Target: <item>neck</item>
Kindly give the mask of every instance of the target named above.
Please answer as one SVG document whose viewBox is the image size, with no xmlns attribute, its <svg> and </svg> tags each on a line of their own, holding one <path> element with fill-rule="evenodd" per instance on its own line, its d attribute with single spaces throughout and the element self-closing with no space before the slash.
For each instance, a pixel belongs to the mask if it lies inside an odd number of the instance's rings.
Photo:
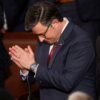
<svg viewBox="0 0 100 100">
<path fill-rule="evenodd" d="M 67 22 L 63 19 L 64 20 L 60 23 L 58 33 L 59 33 L 58 38 L 59 39 L 61 35 L 61 33 L 66 23 Z"/>
<path fill-rule="evenodd" d="M 61 31 L 61 33 L 67 21 L 63 19 L 62 25 L 60 26 L 62 26 Z"/>
</svg>

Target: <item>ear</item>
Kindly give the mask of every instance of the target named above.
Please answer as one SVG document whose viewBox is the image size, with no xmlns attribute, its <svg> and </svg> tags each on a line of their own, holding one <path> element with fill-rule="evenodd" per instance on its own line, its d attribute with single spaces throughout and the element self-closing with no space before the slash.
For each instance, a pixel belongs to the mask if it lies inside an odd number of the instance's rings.
<svg viewBox="0 0 100 100">
<path fill-rule="evenodd" d="M 59 27 L 59 21 L 56 19 L 55 18 L 52 22 L 52 27 L 57 28 Z"/>
</svg>

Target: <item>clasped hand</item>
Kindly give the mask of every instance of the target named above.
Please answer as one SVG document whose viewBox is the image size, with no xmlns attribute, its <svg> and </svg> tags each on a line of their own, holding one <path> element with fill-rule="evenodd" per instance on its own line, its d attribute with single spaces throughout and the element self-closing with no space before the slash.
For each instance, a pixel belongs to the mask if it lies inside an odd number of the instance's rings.
<svg viewBox="0 0 100 100">
<path fill-rule="evenodd" d="M 9 55 L 11 56 L 11 60 L 20 68 L 23 70 L 24 69 L 29 70 L 30 69 L 30 65 L 35 62 L 34 55 L 34 54 L 30 46 L 29 46 L 23 50 L 22 48 L 17 45 L 14 45 L 16 46 L 11 46 L 13 47 L 9 48 Z"/>
</svg>

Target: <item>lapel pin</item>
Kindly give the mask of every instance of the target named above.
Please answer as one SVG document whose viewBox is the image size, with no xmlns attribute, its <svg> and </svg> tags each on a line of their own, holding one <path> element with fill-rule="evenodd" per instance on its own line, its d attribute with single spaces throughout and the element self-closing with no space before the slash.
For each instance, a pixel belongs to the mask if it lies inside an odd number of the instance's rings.
<svg viewBox="0 0 100 100">
<path fill-rule="evenodd" d="M 59 44 L 61 47 L 62 44 L 63 43 Z"/>
</svg>

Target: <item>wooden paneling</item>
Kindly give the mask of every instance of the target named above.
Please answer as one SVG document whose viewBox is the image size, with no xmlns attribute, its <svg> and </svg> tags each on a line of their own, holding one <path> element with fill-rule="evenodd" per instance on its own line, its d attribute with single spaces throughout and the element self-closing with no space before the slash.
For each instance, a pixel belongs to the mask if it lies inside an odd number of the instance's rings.
<svg viewBox="0 0 100 100">
<path fill-rule="evenodd" d="M 6 77 L 5 84 L 5 89 L 9 92 L 11 93 L 14 98 L 18 97 L 18 95 L 23 94 L 25 91 L 25 94 L 28 90 L 28 88 L 27 83 L 21 82 L 19 72 L 20 69 L 13 63 L 10 67 L 6 68 L 5 73 Z M 30 45 L 33 51 L 35 52 L 36 46 L 37 36 L 32 35 L 30 32 L 20 33 L 21 32 L 17 33 L 6 33 L 3 35 L 3 39 L 2 39 L 6 49 L 8 50 L 6 51 L 9 51 L 9 47 L 12 47 L 14 45 L 18 45 L 23 48 L 23 49 L 29 45 Z M 32 84 L 31 87 L 33 92 L 36 91 L 36 93 L 38 93 L 39 87 L 37 84 Z M 36 94 L 38 95 L 40 94 L 38 94 Z"/>
</svg>

